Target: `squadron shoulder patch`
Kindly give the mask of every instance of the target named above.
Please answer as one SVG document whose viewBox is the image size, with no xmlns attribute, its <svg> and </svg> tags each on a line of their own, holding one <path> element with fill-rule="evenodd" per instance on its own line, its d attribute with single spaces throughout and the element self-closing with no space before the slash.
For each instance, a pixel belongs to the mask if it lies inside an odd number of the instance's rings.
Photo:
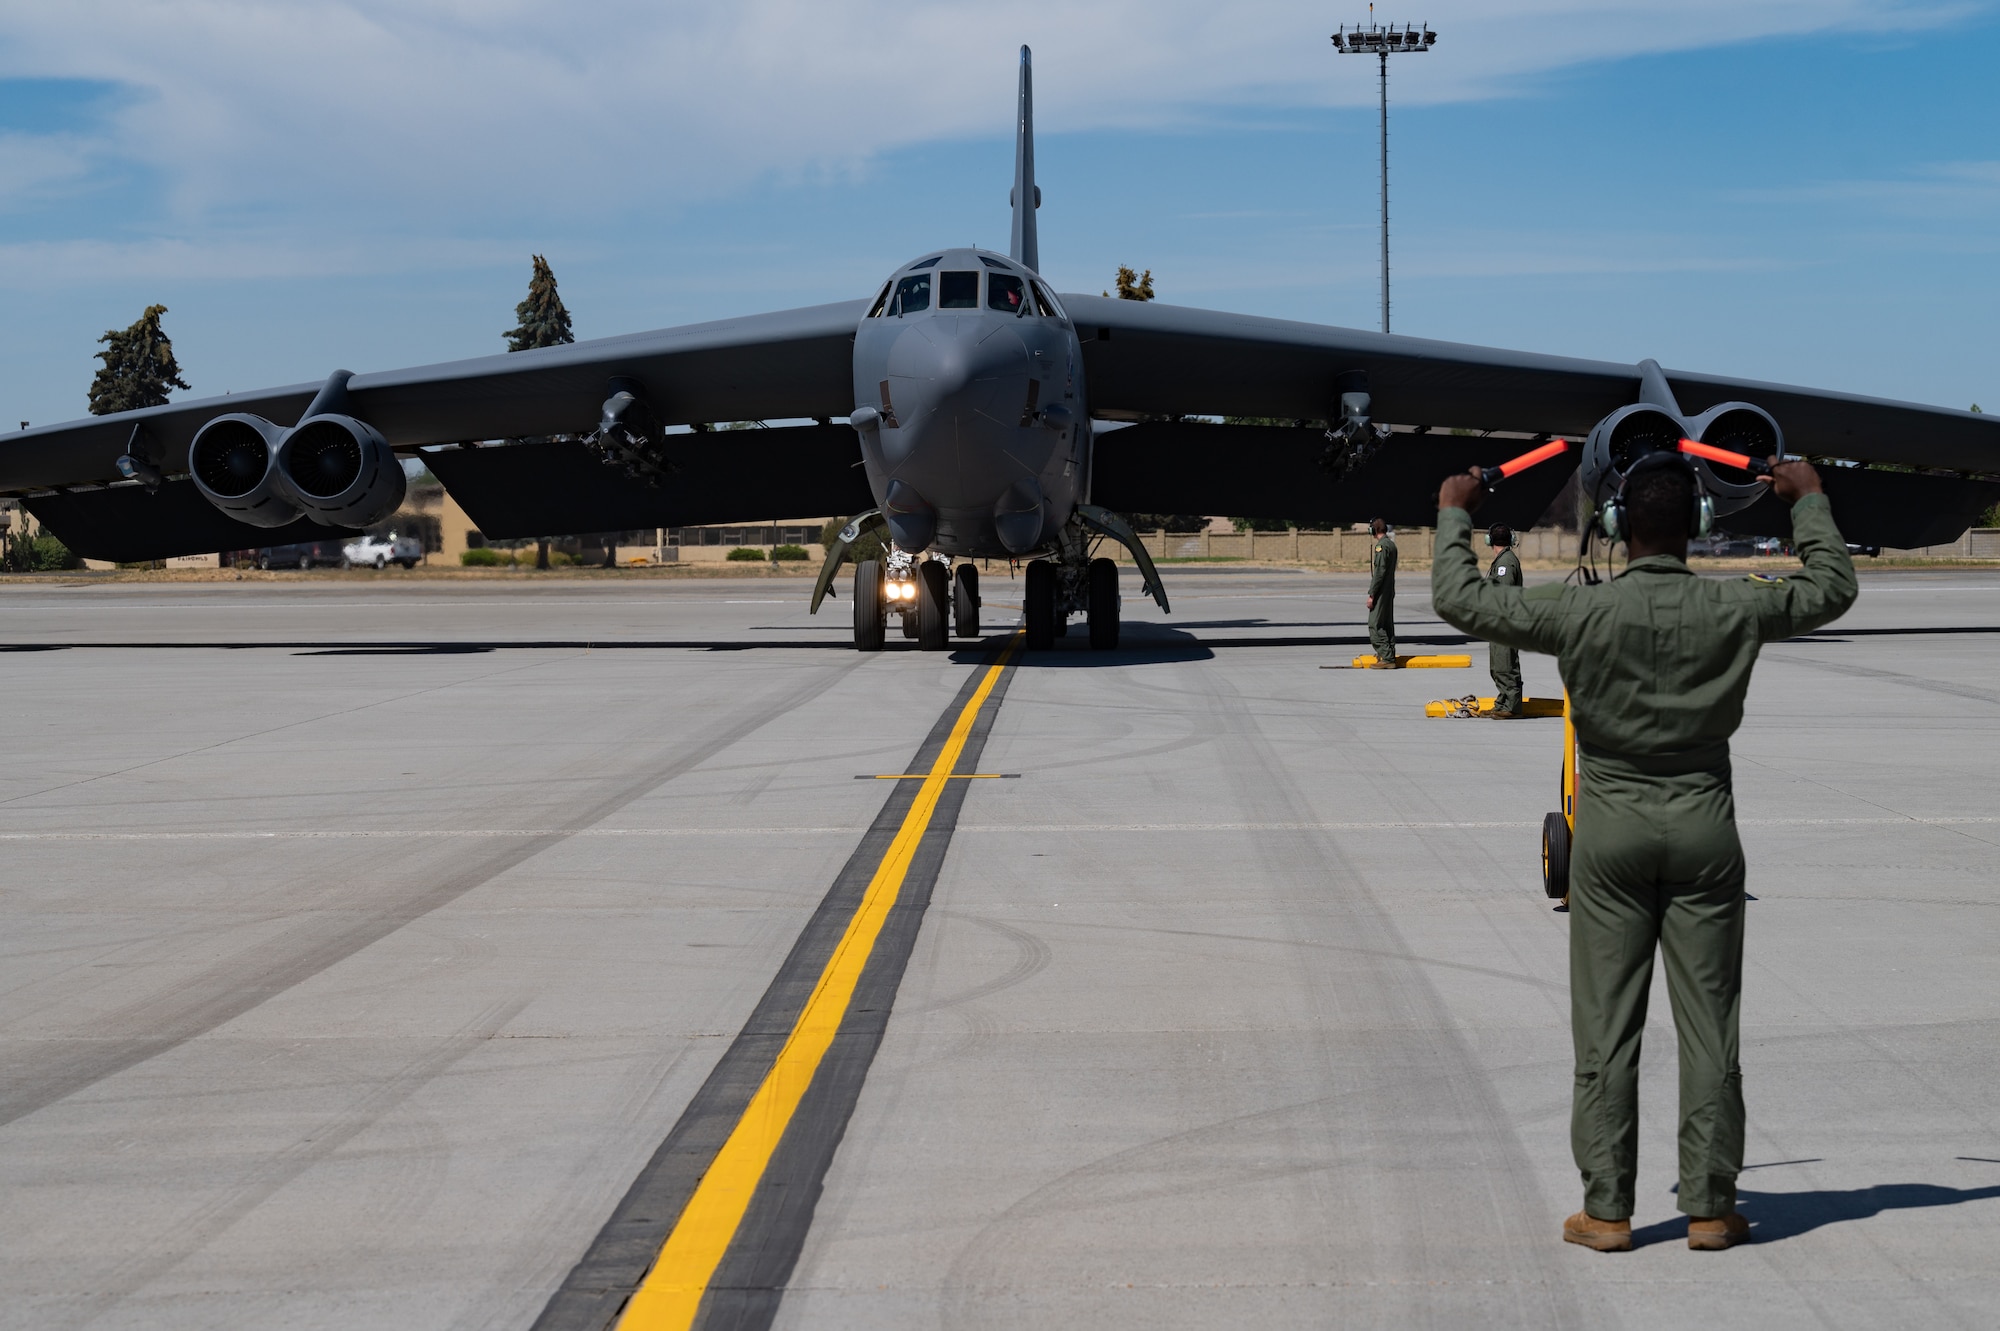
<svg viewBox="0 0 2000 1331">
<path fill-rule="evenodd" d="M 1745 580 L 1752 583 L 1766 585 L 1783 585 L 1788 581 L 1785 577 L 1760 573 L 1752 573 L 1745 576 Z"/>
</svg>

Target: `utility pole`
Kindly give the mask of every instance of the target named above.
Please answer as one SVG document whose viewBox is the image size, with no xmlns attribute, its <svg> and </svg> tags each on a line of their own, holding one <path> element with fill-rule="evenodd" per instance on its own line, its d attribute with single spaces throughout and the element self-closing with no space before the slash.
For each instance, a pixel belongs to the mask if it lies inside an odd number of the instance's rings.
<svg viewBox="0 0 2000 1331">
<path fill-rule="evenodd" d="M 1400 31 L 1392 25 L 1379 27 L 1374 20 L 1374 6 L 1371 2 L 1368 25 L 1348 34 L 1344 27 L 1331 38 L 1337 52 L 1345 54 L 1375 54 L 1379 61 L 1380 119 L 1381 256 L 1380 290 L 1381 326 L 1383 334 L 1390 333 L 1390 292 L 1388 150 L 1388 57 L 1395 53 L 1418 53 L 1428 51 L 1436 42 L 1438 35 L 1425 24 L 1421 29 L 1407 24 Z"/>
</svg>

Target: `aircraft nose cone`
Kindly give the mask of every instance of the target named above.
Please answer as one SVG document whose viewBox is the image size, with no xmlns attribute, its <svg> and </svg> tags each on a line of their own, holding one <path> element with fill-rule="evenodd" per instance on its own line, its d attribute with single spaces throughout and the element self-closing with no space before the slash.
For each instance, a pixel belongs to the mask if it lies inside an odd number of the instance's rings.
<svg viewBox="0 0 2000 1331">
<path fill-rule="evenodd" d="M 922 385 L 923 394 L 935 401 L 957 397 L 975 383 L 1026 369 L 1026 350 L 1014 330 L 984 319 L 940 316 L 913 323 L 891 347 L 888 368 L 892 378 L 906 379 Z"/>
</svg>

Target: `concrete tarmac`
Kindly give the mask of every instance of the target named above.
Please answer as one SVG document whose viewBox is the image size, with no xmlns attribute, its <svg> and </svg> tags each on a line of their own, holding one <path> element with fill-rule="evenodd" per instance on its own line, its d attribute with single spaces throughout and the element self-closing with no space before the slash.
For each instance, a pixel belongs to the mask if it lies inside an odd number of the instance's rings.
<svg viewBox="0 0 2000 1331">
<path fill-rule="evenodd" d="M 1581 1194 L 1570 1157 L 1565 921 L 1540 894 L 1537 829 L 1555 802 L 1561 723 L 1425 719 L 1425 699 L 1491 690 L 1477 643 L 1472 671 L 1333 671 L 1366 646 L 1360 575 L 1169 568 L 1175 615 L 1161 616 L 1127 575 L 1125 650 L 1092 655 L 1078 632 L 1013 669 L 979 765 L 1020 779 L 970 782 L 898 995 L 776 1314 L 782 1327 L 1220 1326 L 1969 1327 L 2000 1323 L 2000 796 L 2000 571 L 1866 574 L 1856 611 L 1820 635 L 1766 649 L 1733 752 L 1752 890 L 1743 1053 L 1751 1132 L 1743 1201 L 1759 1242 L 1726 1254 L 1689 1253 L 1673 1203 L 1674 1056 L 1664 988 L 1657 983 L 1645 1077 L 1637 1252 L 1594 1255 L 1557 1238 Z M 743 1026 L 893 784 L 854 778 L 903 771 L 986 654 L 853 653 L 844 599 L 808 618 L 803 587 L 769 583 L 489 585 L 361 584 L 0 589 L 7 755 L 0 779 L 0 1327 L 525 1327 L 534 1322 Z M 1409 576 L 1398 599 L 1404 650 L 1465 650 Z M 1004 628 L 1014 587 L 988 574 L 987 622 Z M 1551 660 L 1525 657 L 1530 696 L 1559 692 Z"/>
</svg>

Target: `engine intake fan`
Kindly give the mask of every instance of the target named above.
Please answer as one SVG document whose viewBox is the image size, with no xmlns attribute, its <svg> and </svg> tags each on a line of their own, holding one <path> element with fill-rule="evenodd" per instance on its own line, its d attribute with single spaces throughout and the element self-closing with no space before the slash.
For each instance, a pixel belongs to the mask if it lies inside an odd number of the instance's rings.
<svg viewBox="0 0 2000 1331">
<path fill-rule="evenodd" d="M 1601 420 L 1589 433 L 1581 465 L 1581 484 L 1594 505 L 1600 505 L 1614 493 L 1632 464 L 1649 451 L 1677 451 L 1680 439 L 1691 439 L 1764 459 L 1783 458 L 1783 433 L 1767 411 L 1748 403 L 1727 401 L 1691 418 L 1653 403 L 1643 402 L 1624 407 Z M 1706 493 L 1713 501 L 1718 516 L 1742 511 L 1767 493 L 1766 487 L 1754 481 L 1723 480 L 1706 461 L 1690 458 Z"/>
<path fill-rule="evenodd" d="M 230 414 L 213 419 L 201 428 L 190 445 L 189 468 L 196 488 L 214 507 L 251 526 L 280 527 L 297 519 L 301 512 L 276 462 L 285 431 L 268 420 L 249 414 Z"/>
<path fill-rule="evenodd" d="M 329 526 L 365 527 L 399 509 L 407 493 L 407 476 L 381 433 L 346 412 L 348 371 L 335 371 L 316 395 L 298 424 L 288 430 L 256 415 L 230 414 L 215 418 L 200 428 L 190 446 L 189 466 L 196 488 L 214 507 L 247 524 L 267 528 L 283 526 L 304 515 Z"/>
<path fill-rule="evenodd" d="M 366 423 L 346 415 L 326 414 L 308 418 L 289 432 L 279 450 L 276 464 L 301 509 L 316 521 L 335 526 L 366 526 L 388 516 L 401 506 L 407 492 L 407 478 L 398 459 L 381 435 Z"/>
</svg>

